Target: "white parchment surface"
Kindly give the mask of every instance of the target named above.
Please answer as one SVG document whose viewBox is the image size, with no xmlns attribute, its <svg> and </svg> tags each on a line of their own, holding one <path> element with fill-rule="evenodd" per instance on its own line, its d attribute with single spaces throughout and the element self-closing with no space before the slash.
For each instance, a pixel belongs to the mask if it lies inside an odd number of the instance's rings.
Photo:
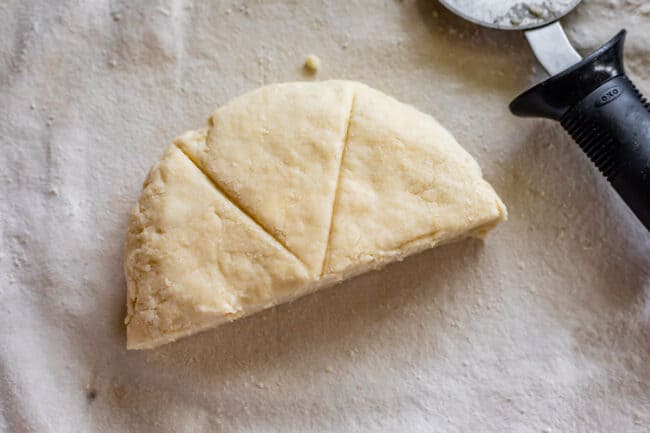
<svg viewBox="0 0 650 433">
<path fill-rule="evenodd" d="M 510 99 L 543 77 L 522 34 L 482 30 L 453 17 L 432 0 L 286 1 L 142 1 L 4 0 L 0 6 L 0 431 L 11 432 L 636 432 L 650 432 L 650 236 L 556 123 L 513 118 L 506 109 Z M 269 82 L 327 78 L 358 79 L 436 116 L 480 162 L 487 177 L 509 207 L 510 218 L 483 242 L 466 241 L 427 252 L 295 302 L 153 351 L 126 352 L 124 330 L 125 294 L 122 251 L 128 211 L 138 197 L 146 172 L 177 133 L 202 125 L 212 110 L 232 97 Z M 629 31 L 626 55 L 629 74 L 646 94 L 650 94 L 650 3 L 643 0 L 588 0 L 565 21 L 570 37 L 582 52 L 593 50 L 625 26 Z M 306 54 L 319 55 L 323 64 L 315 78 L 301 71 Z"/>
</svg>

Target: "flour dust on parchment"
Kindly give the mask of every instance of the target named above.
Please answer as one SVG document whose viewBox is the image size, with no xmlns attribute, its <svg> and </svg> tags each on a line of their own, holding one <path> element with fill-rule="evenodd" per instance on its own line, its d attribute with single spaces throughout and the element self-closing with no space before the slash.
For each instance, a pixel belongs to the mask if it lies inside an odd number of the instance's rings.
<svg viewBox="0 0 650 433">
<path fill-rule="evenodd" d="M 375 1 L 133 0 L 90 1 L 2 0 L 0 6 L 0 383 L 0 432 L 89 432 L 186 433 L 437 432 L 540 432 L 649 433 L 650 417 L 650 237 L 578 148 L 554 122 L 514 118 L 506 108 L 513 96 L 545 77 L 521 34 L 486 30 L 443 13 L 437 0 Z M 469 241 L 441 247 L 294 302 L 145 354 L 125 352 L 123 320 L 126 300 L 123 272 L 123 243 L 129 211 L 136 202 L 147 171 L 178 132 L 193 127 L 217 106 L 264 83 L 308 79 L 301 69 L 305 54 L 313 52 L 323 60 L 317 79 L 343 78 L 363 81 L 436 116 L 476 159 L 511 211 L 511 218 L 482 244 Z M 562 20 L 570 40 L 582 54 L 590 53 L 623 28 L 629 30 L 625 49 L 626 67 L 639 90 L 650 96 L 650 2 L 646 0 L 587 0 Z"/>
</svg>

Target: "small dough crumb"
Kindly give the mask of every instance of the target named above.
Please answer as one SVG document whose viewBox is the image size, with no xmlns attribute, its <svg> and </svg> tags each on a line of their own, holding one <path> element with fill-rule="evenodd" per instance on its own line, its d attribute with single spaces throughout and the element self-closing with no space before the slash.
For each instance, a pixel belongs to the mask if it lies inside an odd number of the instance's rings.
<svg viewBox="0 0 650 433">
<path fill-rule="evenodd" d="M 316 73 L 320 67 L 321 62 L 319 58 L 315 54 L 311 54 L 306 57 L 306 59 L 304 65 L 305 68 L 312 73 Z"/>
</svg>

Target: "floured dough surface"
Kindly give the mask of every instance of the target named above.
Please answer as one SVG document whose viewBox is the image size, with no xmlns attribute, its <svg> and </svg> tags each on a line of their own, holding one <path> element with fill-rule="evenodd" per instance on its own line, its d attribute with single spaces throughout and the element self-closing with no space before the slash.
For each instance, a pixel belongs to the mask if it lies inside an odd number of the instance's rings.
<svg viewBox="0 0 650 433">
<path fill-rule="evenodd" d="M 128 348 L 150 348 L 296 298 L 331 283 L 402 258 L 407 255 L 466 235 L 481 235 L 505 217 L 505 208 L 494 191 L 482 178 L 478 165 L 433 118 L 360 83 L 339 81 L 315 83 L 289 83 L 267 86 L 240 97 L 213 113 L 207 128 L 182 134 L 145 181 L 144 192 L 131 217 L 127 239 L 125 267 L 128 287 L 127 342 Z"/>
<path fill-rule="evenodd" d="M 325 273 L 355 274 L 363 271 L 368 263 L 391 261 L 464 234 L 474 228 L 480 228 L 499 220 L 505 213 L 505 208 L 490 186 L 482 178 L 480 168 L 472 158 L 434 118 L 364 85 L 357 84 L 355 88 L 355 99 L 351 115 L 344 160 L 341 170 L 339 188 L 332 226 Z"/>
<path fill-rule="evenodd" d="M 126 247 L 127 254 L 125 263 L 129 297 L 128 301 L 127 336 L 129 347 L 143 348 L 159 345 L 182 336 L 239 317 L 248 312 L 263 309 L 305 283 L 307 276 L 304 266 L 216 190 L 209 179 L 176 147 L 172 146 L 148 176 L 141 199 L 131 215 Z"/>
<path fill-rule="evenodd" d="M 329 231 L 330 219 L 352 98 L 352 87 L 343 82 L 331 81 L 320 84 L 292 83 L 267 86 L 237 98 L 214 113 L 210 119 L 207 141 L 178 140 L 178 144 L 232 200 L 287 248 L 303 260 L 313 276 L 320 272 Z"/>
</svg>

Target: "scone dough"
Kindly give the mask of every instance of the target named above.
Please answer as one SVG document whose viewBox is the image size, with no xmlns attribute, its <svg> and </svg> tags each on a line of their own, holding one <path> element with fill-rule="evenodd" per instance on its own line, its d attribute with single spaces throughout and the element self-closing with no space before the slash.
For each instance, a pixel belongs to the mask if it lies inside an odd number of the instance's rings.
<svg viewBox="0 0 650 433">
<path fill-rule="evenodd" d="M 241 96 L 214 112 L 206 128 L 185 133 L 175 141 L 148 176 L 142 196 L 132 212 L 127 233 L 125 267 L 127 283 L 127 348 L 147 349 L 296 298 L 314 290 L 441 243 L 471 235 L 481 236 L 506 216 L 505 206 L 482 176 L 479 166 L 433 118 L 360 83 L 341 81 L 271 85 Z"/>
</svg>

